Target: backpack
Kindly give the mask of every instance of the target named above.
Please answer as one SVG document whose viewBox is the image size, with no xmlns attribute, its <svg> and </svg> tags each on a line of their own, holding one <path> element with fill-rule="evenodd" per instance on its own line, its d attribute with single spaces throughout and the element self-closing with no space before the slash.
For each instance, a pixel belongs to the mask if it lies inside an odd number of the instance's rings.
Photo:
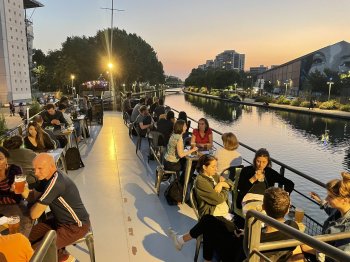
<svg viewBox="0 0 350 262">
<path fill-rule="evenodd" d="M 80 153 L 78 148 L 74 147 L 73 147 L 71 148 L 70 148 L 66 151 L 65 158 L 67 170 L 76 170 L 82 167 L 84 167 L 84 164 L 81 159 Z"/>
<path fill-rule="evenodd" d="M 167 189 L 165 190 L 164 195 L 169 205 L 176 205 L 180 202 L 182 202 L 183 192 L 183 187 L 181 183 L 180 183 L 178 179 L 175 179 L 175 180 L 171 182 Z"/>
</svg>

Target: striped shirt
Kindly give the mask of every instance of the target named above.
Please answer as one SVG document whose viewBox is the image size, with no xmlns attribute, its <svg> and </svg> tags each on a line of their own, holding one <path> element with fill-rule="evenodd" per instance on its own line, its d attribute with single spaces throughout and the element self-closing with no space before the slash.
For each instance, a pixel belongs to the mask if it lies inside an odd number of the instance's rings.
<svg viewBox="0 0 350 262">
<path fill-rule="evenodd" d="M 81 226 L 89 222 L 89 215 L 86 210 L 84 206 L 80 197 L 79 191 L 74 183 L 66 174 L 56 171 L 53 175 L 49 180 L 42 180 L 39 184 L 36 189 L 38 192 L 42 192 L 42 194 L 38 201 L 44 205 L 48 205 L 53 214 L 56 221 L 59 225 L 66 224 L 75 224 Z"/>
</svg>

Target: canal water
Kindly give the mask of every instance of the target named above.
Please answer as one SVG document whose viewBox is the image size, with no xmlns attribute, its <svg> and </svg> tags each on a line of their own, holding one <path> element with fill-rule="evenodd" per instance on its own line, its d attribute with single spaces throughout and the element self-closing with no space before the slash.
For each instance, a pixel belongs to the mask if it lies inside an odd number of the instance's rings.
<svg viewBox="0 0 350 262">
<path fill-rule="evenodd" d="M 322 117 L 312 115 L 248 106 L 235 105 L 231 103 L 180 93 L 166 96 L 166 104 L 179 111 L 185 111 L 187 115 L 197 120 L 202 117 L 207 118 L 211 127 L 221 132 L 233 132 L 238 137 L 239 141 L 255 149 L 266 148 L 275 159 L 325 183 L 332 179 L 340 177 L 340 171 L 350 171 L 350 122 L 345 120 Z M 312 190 L 324 197 L 327 193 L 324 189 L 286 170 L 286 176 L 294 181 L 296 188 L 303 193 L 307 194 Z M 301 206 L 318 221 L 322 222 L 325 217 L 320 209 L 296 194 L 292 194 L 293 205 Z M 238 150 L 246 160 L 251 162 L 254 157 L 253 153 L 239 146 Z M 221 143 L 221 137 L 214 134 L 214 140 Z M 279 170 L 279 166 L 273 165 L 273 169 Z M 197 127 L 194 122 L 191 127 Z"/>
</svg>

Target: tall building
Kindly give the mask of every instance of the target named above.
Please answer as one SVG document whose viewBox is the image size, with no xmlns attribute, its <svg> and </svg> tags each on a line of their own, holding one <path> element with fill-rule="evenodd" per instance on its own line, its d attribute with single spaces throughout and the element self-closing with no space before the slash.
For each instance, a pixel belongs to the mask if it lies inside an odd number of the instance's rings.
<svg viewBox="0 0 350 262">
<path fill-rule="evenodd" d="M 250 67 L 249 73 L 252 75 L 255 75 L 260 74 L 266 71 L 267 71 L 268 67 L 263 66 L 265 65 L 261 65 L 258 67 Z"/>
<path fill-rule="evenodd" d="M 207 60 L 205 64 L 199 65 L 198 68 L 205 70 L 212 68 L 222 69 L 229 70 L 235 70 L 242 71 L 244 70 L 245 62 L 245 54 L 240 54 L 236 52 L 233 50 L 227 50 L 223 52 L 219 54 L 218 54 L 214 60 Z"/>
<path fill-rule="evenodd" d="M 13 100 L 18 101 L 31 99 L 30 73 L 29 68 L 27 32 L 25 8 L 41 7 L 43 5 L 34 0 L 0 0 L 0 103 L 6 103 Z"/>
</svg>

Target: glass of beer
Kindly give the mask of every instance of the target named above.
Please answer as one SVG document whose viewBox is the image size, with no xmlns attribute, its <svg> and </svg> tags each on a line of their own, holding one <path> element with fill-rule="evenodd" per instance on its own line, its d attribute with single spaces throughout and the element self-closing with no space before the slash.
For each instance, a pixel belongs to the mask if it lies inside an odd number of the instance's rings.
<svg viewBox="0 0 350 262">
<path fill-rule="evenodd" d="M 295 221 L 298 223 L 302 223 L 304 216 L 304 210 L 300 208 L 295 208 Z"/>
<path fill-rule="evenodd" d="M 15 194 L 22 194 L 24 191 L 24 189 L 26 181 L 26 175 L 22 174 L 18 174 L 20 175 L 15 175 L 15 184 L 14 184 L 15 186 L 14 190 Z"/>
<path fill-rule="evenodd" d="M 8 216 L 8 220 L 7 223 L 8 221 L 9 234 L 12 234 L 19 233 L 20 229 L 20 217 L 18 216 L 10 216 L 9 218 Z"/>
</svg>

